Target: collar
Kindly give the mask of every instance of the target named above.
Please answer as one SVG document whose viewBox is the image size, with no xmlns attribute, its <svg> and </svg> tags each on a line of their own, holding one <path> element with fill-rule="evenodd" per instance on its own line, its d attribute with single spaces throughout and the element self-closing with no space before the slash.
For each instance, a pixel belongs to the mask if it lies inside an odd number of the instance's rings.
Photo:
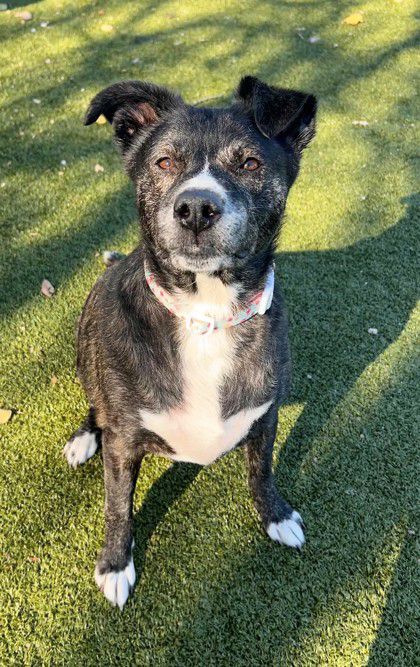
<svg viewBox="0 0 420 667">
<path fill-rule="evenodd" d="M 187 315 L 180 313 L 176 303 L 176 299 L 157 282 L 155 274 L 151 272 L 145 262 L 144 266 L 146 280 L 149 287 L 159 302 L 167 308 L 171 314 L 185 320 L 186 328 L 192 332 L 200 335 L 213 333 L 222 329 L 238 325 L 250 319 L 258 314 L 263 315 L 270 307 L 272 302 L 274 287 L 274 262 L 268 270 L 264 289 L 257 292 L 251 300 L 243 307 L 239 308 L 235 314 L 226 319 L 217 320 L 211 316 L 191 313 Z"/>
</svg>

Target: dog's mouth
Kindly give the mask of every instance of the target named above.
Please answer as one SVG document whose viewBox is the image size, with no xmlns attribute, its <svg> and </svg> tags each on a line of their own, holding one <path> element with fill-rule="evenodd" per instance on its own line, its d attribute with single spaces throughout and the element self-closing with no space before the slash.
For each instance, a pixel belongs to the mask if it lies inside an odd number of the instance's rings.
<svg viewBox="0 0 420 667">
<path fill-rule="evenodd" d="M 213 272 L 221 270 L 225 268 L 230 268 L 233 264 L 233 258 L 228 255 L 214 252 L 209 252 L 193 246 L 194 247 L 182 249 L 182 251 L 172 255 L 172 261 L 176 268 L 188 271 L 197 272 Z"/>
<path fill-rule="evenodd" d="M 221 252 L 212 247 L 205 248 L 193 245 L 171 252 L 171 260 L 174 266 L 178 269 L 194 272 L 213 272 L 231 268 L 243 263 L 249 256 L 249 252 L 244 250 L 239 250 L 234 253 Z"/>
</svg>

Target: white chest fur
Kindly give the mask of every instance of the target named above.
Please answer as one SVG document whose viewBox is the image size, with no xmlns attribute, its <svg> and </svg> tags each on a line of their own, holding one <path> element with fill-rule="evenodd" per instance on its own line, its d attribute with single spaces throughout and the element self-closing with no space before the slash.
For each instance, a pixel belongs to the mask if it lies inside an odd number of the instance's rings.
<svg viewBox="0 0 420 667">
<path fill-rule="evenodd" d="M 162 437 L 171 447 L 175 453 L 171 456 L 174 460 L 192 462 L 204 465 L 209 464 L 234 447 L 248 432 L 252 424 L 267 411 L 271 401 L 255 408 L 240 411 L 226 420 L 222 420 L 221 411 L 220 392 L 224 377 L 230 369 L 235 355 L 235 344 L 228 328 L 206 335 L 198 335 L 186 329 L 184 320 L 179 319 L 181 371 L 183 377 L 184 397 L 183 403 L 177 408 L 164 412 L 158 413 L 142 410 L 141 415 L 145 427 Z M 197 294 L 179 301 L 186 314 L 209 314 L 218 319 L 229 317 L 236 298 L 236 290 L 232 287 L 225 287 L 219 279 L 197 274 Z"/>
</svg>

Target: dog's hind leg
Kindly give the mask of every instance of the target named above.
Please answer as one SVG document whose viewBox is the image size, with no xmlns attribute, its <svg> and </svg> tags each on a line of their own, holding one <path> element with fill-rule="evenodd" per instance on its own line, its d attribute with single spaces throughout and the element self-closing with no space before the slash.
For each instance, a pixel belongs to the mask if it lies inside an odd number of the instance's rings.
<svg viewBox="0 0 420 667">
<path fill-rule="evenodd" d="M 276 488 L 272 468 L 272 454 L 277 424 L 277 407 L 273 406 L 253 427 L 245 442 L 249 474 L 249 484 L 254 503 L 263 523 L 265 529 L 271 539 L 291 547 L 301 549 L 305 542 L 302 519 L 299 513 L 293 509 L 279 494 Z"/>
<path fill-rule="evenodd" d="M 87 416 L 81 425 L 68 441 L 63 450 L 63 454 L 71 467 L 75 468 L 84 463 L 92 457 L 101 443 L 101 430 L 96 423 L 94 408 L 91 407 Z"/>
</svg>

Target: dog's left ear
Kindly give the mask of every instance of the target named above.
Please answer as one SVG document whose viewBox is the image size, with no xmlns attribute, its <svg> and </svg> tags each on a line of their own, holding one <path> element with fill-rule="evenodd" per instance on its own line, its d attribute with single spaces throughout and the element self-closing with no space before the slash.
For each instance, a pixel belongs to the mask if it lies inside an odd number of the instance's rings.
<svg viewBox="0 0 420 667">
<path fill-rule="evenodd" d="M 251 114 L 257 127 L 263 135 L 269 138 L 284 139 L 290 142 L 299 154 L 307 146 L 315 134 L 315 120 L 317 104 L 316 98 L 312 95 L 293 90 L 278 88 L 269 86 L 255 77 L 247 76 L 241 80 L 236 93 L 236 99 L 245 106 L 246 111 Z"/>
<path fill-rule="evenodd" d="M 85 125 L 89 125 L 95 122 L 100 115 L 104 115 L 114 128 L 117 141 L 123 151 L 131 145 L 134 139 L 141 133 L 145 133 L 152 127 L 160 123 L 164 117 L 177 107 L 184 106 L 184 101 L 177 95 L 168 89 L 147 82 L 135 81 L 124 81 L 112 85 L 98 93 L 91 102 L 85 118 Z"/>
</svg>

